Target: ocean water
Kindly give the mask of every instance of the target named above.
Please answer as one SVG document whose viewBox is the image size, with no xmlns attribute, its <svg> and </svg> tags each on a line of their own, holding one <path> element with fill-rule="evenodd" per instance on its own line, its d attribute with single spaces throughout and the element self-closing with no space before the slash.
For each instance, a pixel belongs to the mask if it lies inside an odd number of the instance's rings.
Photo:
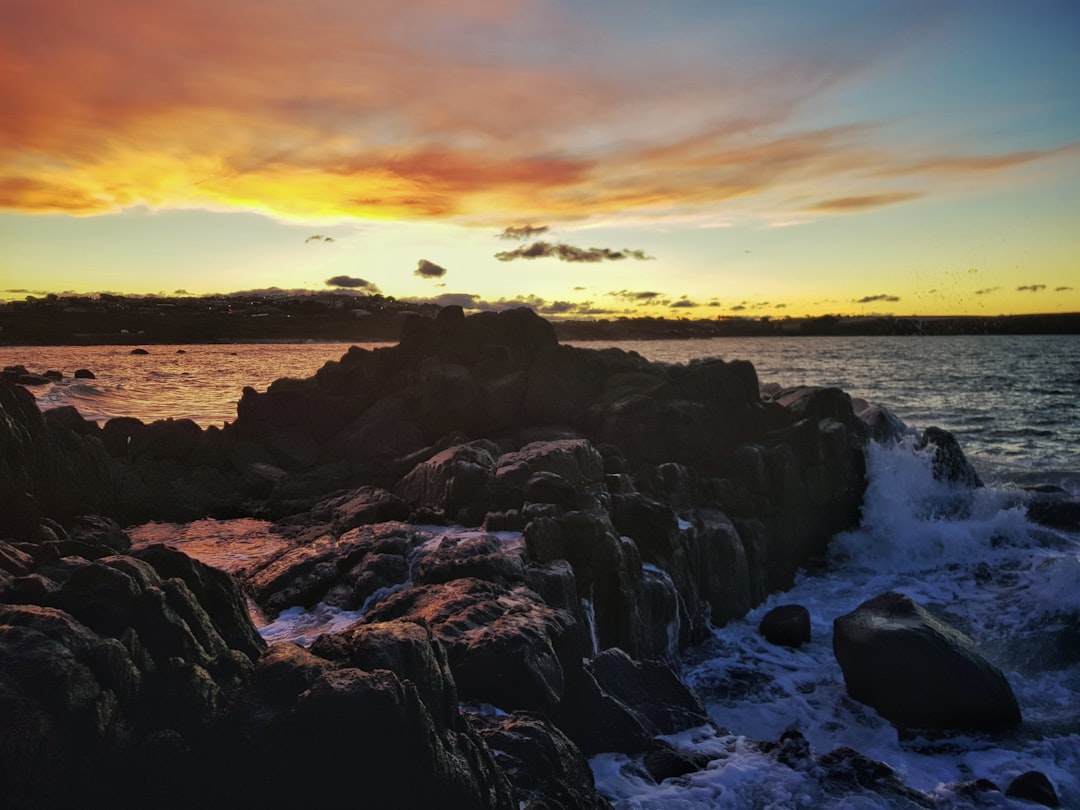
<svg viewBox="0 0 1080 810">
<path fill-rule="evenodd" d="M 1003 789 L 1021 772 L 1039 769 L 1051 779 L 1065 807 L 1080 808 L 1080 535 L 1037 527 L 1026 517 L 1027 485 L 1053 483 L 1080 497 L 1080 337 L 996 337 L 726 339 L 612 344 L 667 363 L 711 356 L 752 360 L 764 385 L 837 385 L 857 397 L 887 406 L 915 430 L 934 425 L 951 430 L 987 484 L 961 510 L 949 507 L 961 495 L 932 478 L 929 459 L 910 440 L 868 448 L 869 486 L 859 528 L 833 538 L 826 566 L 801 573 L 791 591 L 773 595 L 744 619 L 716 629 L 711 640 L 682 657 L 683 677 L 697 689 L 722 733 L 703 727 L 669 738 L 675 746 L 708 754 L 711 764 L 700 772 L 654 784 L 624 755 L 601 755 L 591 760 L 598 786 L 618 808 L 894 808 L 914 805 L 852 784 L 842 789 L 823 784 L 812 769 L 793 769 L 762 752 L 759 744 L 792 729 L 803 734 L 816 755 L 844 745 L 891 766 L 908 785 L 926 792 L 943 808 L 1032 806 L 989 793 L 977 800 L 953 786 L 987 778 Z M 1003 734 L 951 734 L 906 738 L 869 708 L 848 699 L 831 646 L 832 621 L 867 599 L 888 590 L 903 592 L 970 636 L 1007 675 L 1025 718 L 1020 728 Z M 151 347 L 151 356 L 132 356 L 119 347 L 0 349 L 0 364 L 23 363 L 31 370 L 91 368 L 99 378 L 86 384 L 68 379 L 35 391 L 43 408 L 73 403 L 91 419 L 130 414 L 141 418 L 190 417 L 205 425 L 232 421 L 242 386 L 263 387 L 278 376 L 305 376 L 346 350 L 341 344 L 186 347 Z M 270 549 L 274 539 L 259 521 L 200 522 L 183 526 L 153 524 L 132 529 L 137 542 L 168 539 L 223 568 L 235 567 Z M 808 607 L 812 618 L 812 641 L 797 651 L 774 647 L 758 636 L 757 624 L 771 607 L 795 603 Z M 266 637 L 304 642 L 356 618 L 321 606 L 259 622 Z"/>
</svg>

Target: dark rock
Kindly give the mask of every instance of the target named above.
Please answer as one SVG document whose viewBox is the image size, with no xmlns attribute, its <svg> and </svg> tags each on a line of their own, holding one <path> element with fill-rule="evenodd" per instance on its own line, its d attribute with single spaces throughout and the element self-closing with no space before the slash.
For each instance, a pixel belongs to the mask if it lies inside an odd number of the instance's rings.
<svg viewBox="0 0 1080 810">
<path fill-rule="evenodd" d="M 907 786 L 891 767 L 884 763 L 872 759 L 850 748 L 840 747 L 815 759 L 822 772 L 819 778 L 825 788 L 840 793 L 848 793 L 855 789 L 861 789 L 875 796 L 889 796 L 916 807 L 934 808 L 936 804 L 921 793 Z"/>
<path fill-rule="evenodd" d="M 704 769 L 710 760 L 706 755 L 694 752 L 682 751 L 665 742 L 658 740 L 642 759 L 642 765 L 655 782 L 659 783 L 667 779 L 674 778 Z"/>
<path fill-rule="evenodd" d="M 874 442 L 885 443 L 898 440 L 907 433 L 908 429 L 904 422 L 895 414 L 886 407 L 872 403 L 858 412 L 858 418 L 866 425 L 870 437 Z"/>
<path fill-rule="evenodd" d="M 782 646 L 797 647 L 804 643 L 809 643 L 811 639 L 811 628 L 809 611 L 801 605 L 784 605 L 769 611 L 762 619 L 759 626 L 759 632 L 771 643 Z"/>
<path fill-rule="evenodd" d="M 80 435 L 92 435 L 98 433 L 99 427 L 96 422 L 85 420 L 74 406 L 62 406 L 43 412 L 43 417 L 48 424 L 60 426 Z"/>
<path fill-rule="evenodd" d="M 534 592 L 523 586 L 508 587 L 470 578 L 402 590 L 392 595 L 369 611 L 363 621 L 370 623 L 400 619 L 426 622 L 446 649 L 461 699 L 495 705 L 505 710 L 534 710 L 553 716 L 563 699 L 568 675 L 580 670 L 583 643 L 578 625 L 570 614 L 548 607 Z"/>
<path fill-rule="evenodd" d="M 23 386 L 31 386 L 35 387 L 49 384 L 53 381 L 47 376 L 29 373 L 17 375 L 14 381 L 17 384 Z"/>
<path fill-rule="evenodd" d="M 656 661 L 634 661 L 622 650 L 611 648 L 600 653 L 590 661 L 587 667 L 603 690 L 641 715 L 658 734 L 671 734 L 710 722 L 700 698 L 676 676 L 668 666 Z"/>
<path fill-rule="evenodd" d="M 849 696 L 872 707 L 895 724 L 923 728 L 977 729 L 996 730 L 1015 726 L 1022 720 L 1016 699 L 1003 673 L 986 660 L 967 637 L 931 616 L 927 611 L 901 594 L 887 593 L 863 603 L 855 611 L 835 619 L 833 642 L 835 655 L 842 669 Z"/>
<path fill-rule="evenodd" d="M 62 372 L 57 370 L 47 370 L 41 375 L 51 381 L 57 381 L 62 380 L 64 376 Z"/>
<path fill-rule="evenodd" d="M 510 780 L 520 807 L 560 810 L 610 810 L 611 804 L 595 790 L 594 778 L 588 762 L 571 740 L 556 727 L 542 717 L 521 712 L 495 717 L 474 712 L 468 715 L 469 721 L 494 753 L 497 762 Z"/>
<path fill-rule="evenodd" d="M 490 508 L 493 490 L 495 459 L 499 452 L 497 447 L 490 442 L 480 441 L 448 448 L 415 467 L 395 486 L 395 494 L 418 507 L 442 510 L 450 519 L 465 525 L 478 526 Z"/>
<path fill-rule="evenodd" d="M 1070 531 L 1080 531 L 1080 500 L 1073 498 L 1039 494 L 1027 504 L 1027 515 L 1028 519 L 1043 526 Z"/>
<path fill-rule="evenodd" d="M 140 347 L 140 348 L 131 349 L 130 354 L 133 355 L 148 355 L 149 351 L 145 349 Z"/>
<path fill-rule="evenodd" d="M 74 371 L 73 377 L 77 379 L 96 379 L 96 375 L 90 370 L 85 368 L 81 368 Z"/>
<path fill-rule="evenodd" d="M 1052 783 L 1046 775 L 1038 771 L 1028 771 L 1021 774 L 1012 780 L 1005 792 L 1006 796 L 1034 802 L 1044 806 L 1056 808 L 1061 806 L 1059 798 Z"/>
<path fill-rule="evenodd" d="M 935 479 L 969 488 L 982 488 L 982 481 L 966 458 L 954 435 L 948 431 L 935 427 L 930 427 L 925 429 L 916 445 L 916 449 L 933 448 L 932 467 Z"/>
<path fill-rule="evenodd" d="M 458 705 L 456 685 L 452 676 L 444 647 L 436 640 L 430 628 L 409 621 L 393 621 L 367 624 L 355 624 L 342 633 L 319 637 L 309 650 L 314 655 L 368 671 L 384 669 L 408 678 L 415 687 L 428 712 L 441 728 L 452 728 L 456 725 Z"/>
</svg>

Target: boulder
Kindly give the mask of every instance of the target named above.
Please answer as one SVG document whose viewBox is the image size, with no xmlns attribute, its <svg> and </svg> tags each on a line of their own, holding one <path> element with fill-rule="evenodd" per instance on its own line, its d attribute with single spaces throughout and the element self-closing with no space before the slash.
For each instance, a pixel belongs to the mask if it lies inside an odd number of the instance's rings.
<svg viewBox="0 0 1080 810">
<path fill-rule="evenodd" d="M 77 379 L 96 379 L 96 376 L 91 370 L 84 368 L 74 370 L 73 377 Z"/>
<path fill-rule="evenodd" d="M 759 631 L 769 642 L 780 646 L 797 647 L 811 640 L 811 627 L 809 610 L 800 605 L 784 605 L 771 610 L 764 615 L 759 626 Z"/>
<path fill-rule="evenodd" d="M 916 444 L 916 449 L 932 448 L 932 468 L 935 479 L 968 488 L 978 488 L 983 486 L 982 481 L 967 459 L 954 435 L 948 431 L 935 427 L 927 427 Z"/>
<path fill-rule="evenodd" d="M 1060 807 L 1060 800 L 1052 783 L 1046 775 L 1038 771 L 1027 771 L 1014 778 L 1006 790 L 1005 795 L 1009 797 L 1025 800 L 1053 808 Z"/>
<path fill-rule="evenodd" d="M 907 597 L 890 591 L 872 599 L 834 621 L 833 650 L 842 670 L 849 696 L 872 707 L 896 725 L 920 728 L 1000 730 L 1017 725 L 1021 719 L 1018 703 L 1004 674 L 984 658 L 970 639 L 939 620 Z"/>
</svg>

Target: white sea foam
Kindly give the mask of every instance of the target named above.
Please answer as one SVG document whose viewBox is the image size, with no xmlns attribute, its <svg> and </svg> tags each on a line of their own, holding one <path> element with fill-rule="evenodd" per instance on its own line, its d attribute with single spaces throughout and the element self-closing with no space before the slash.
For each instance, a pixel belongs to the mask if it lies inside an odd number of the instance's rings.
<svg viewBox="0 0 1080 810">
<path fill-rule="evenodd" d="M 728 749 L 701 772 L 653 785 L 625 756 L 605 755 L 591 760 L 599 788 L 620 808 L 896 807 L 905 803 L 856 789 L 840 797 L 827 792 L 807 773 L 793 770 L 760 751 L 753 741 L 774 741 L 786 730 L 800 731 L 818 756 L 843 745 L 890 766 L 907 785 L 930 794 L 941 808 L 971 807 L 971 800 L 949 786 L 985 777 L 1003 789 L 1025 770 L 1040 770 L 1052 780 L 1065 807 L 1080 807 L 1080 665 L 1075 636 L 1080 630 L 1080 537 L 1035 527 L 1026 519 L 1023 498 L 1015 491 L 988 488 L 966 493 L 934 479 L 928 457 L 907 443 L 871 447 L 868 453 L 869 484 L 861 527 L 834 538 L 828 572 L 801 573 L 791 591 L 774 595 L 744 618 L 715 631 L 713 639 L 685 658 L 685 677 L 706 702 L 711 719 L 732 733 L 721 741 L 697 731 L 670 740 L 692 751 L 706 745 Z M 873 710 L 848 698 L 841 671 L 832 652 L 832 621 L 887 589 L 903 592 L 966 633 L 1005 671 L 1026 719 L 1018 731 L 1005 735 L 959 734 L 933 739 L 900 739 L 896 729 Z M 811 614 L 811 642 L 796 650 L 772 646 L 756 630 L 764 613 L 780 604 L 806 605 Z"/>
</svg>

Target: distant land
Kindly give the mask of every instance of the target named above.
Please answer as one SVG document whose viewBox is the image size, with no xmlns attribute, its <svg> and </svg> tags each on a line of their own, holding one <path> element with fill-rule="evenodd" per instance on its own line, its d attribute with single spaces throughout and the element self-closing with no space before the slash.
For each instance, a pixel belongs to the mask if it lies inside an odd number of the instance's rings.
<svg viewBox="0 0 1080 810">
<path fill-rule="evenodd" d="M 361 342 L 398 340 L 404 319 L 411 316 L 434 317 L 440 307 L 432 304 L 415 304 L 380 295 L 368 296 L 328 293 L 304 296 L 131 297 L 107 294 L 91 297 L 52 295 L 0 304 L 0 345 L 114 345 L 332 341 Z M 621 317 L 590 320 L 551 320 L 560 341 L 680 339 L 719 337 L 1008 334 L 1080 334 L 1080 313 L 1061 314 L 939 317 L 850 316 L 828 315 L 818 317 L 685 319 L 681 318 Z"/>
</svg>

